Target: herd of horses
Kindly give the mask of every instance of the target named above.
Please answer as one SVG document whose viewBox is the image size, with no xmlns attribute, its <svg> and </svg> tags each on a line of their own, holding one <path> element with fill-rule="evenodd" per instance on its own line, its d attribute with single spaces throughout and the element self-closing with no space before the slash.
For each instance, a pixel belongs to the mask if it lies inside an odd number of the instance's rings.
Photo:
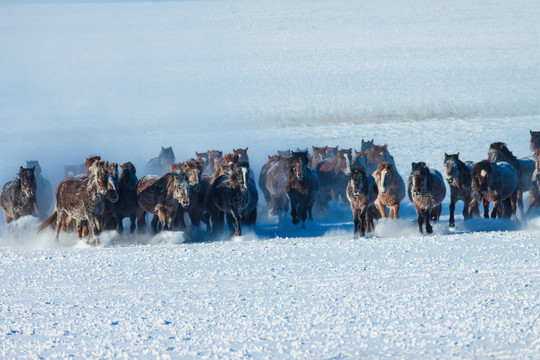
<svg viewBox="0 0 540 360">
<path fill-rule="evenodd" d="M 330 201 L 350 204 L 353 217 L 355 238 L 373 231 L 379 218 L 399 218 L 400 204 L 407 194 L 416 211 L 419 232 L 433 233 L 432 222 L 439 220 L 446 191 L 445 180 L 450 188 L 449 227 L 455 227 L 455 206 L 457 201 L 463 201 L 463 219 L 479 217 L 482 204 L 484 217 L 517 219 L 517 210 L 524 217 L 523 193 L 530 193 L 529 211 L 534 207 L 540 207 L 540 131 L 530 131 L 531 146 L 535 159 L 517 159 L 503 142 L 490 144 L 487 160 L 462 162 L 458 154 L 444 154 L 445 175 L 421 162 L 412 163 L 407 185 L 398 172 L 386 145 L 381 146 L 362 139 L 360 151 L 335 147 L 313 147 L 311 155 L 306 151 L 280 151 L 270 156 L 259 172 L 258 184 L 267 204 L 268 211 L 282 222 L 286 213 L 290 212 L 293 224 L 300 224 L 304 230 L 307 219 L 313 219 L 313 212 L 324 217 Z M 38 161 L 29 161 L 26 168 L 21 166 L 17 179 L 5 183 L 0 198 L 0 203 L 7 223 L 26 215 L 36 214 L 42 221 L 38 232 L 50 226 L 54 228 L 56 241 L 61 231 L 76 231 L 81 239 L 89 234 L 88 244 L 98 244 L 101 230 L 123 231 L 123 219 L 130 218 L 130 231 L 147 232 L 146 213 L 152 214 L 151 231 L 179 229 L 190 232 L 204 223 L 208 233 L 219 234 L 227 221 L 230 236 L 242 236 L 242 226 L 255 226 L 259 196 L 254 173 L 250 166 L 247 149 L 236 149 L 225 155 L 217 150 L 195 153 L 196 157 L 177 163 L 172 148 L 162 148 L 159 156 L 150 160 L 145 171 L 154 174 L 137 178 L 135 166 L 130 162 L 119 165 L 96 156 L 86 159 L 84 166 L 65 166 L 65 177 L 56 188 L 54 212 L 47 217 L 53 198 L 51 184 L 42 175 Z"/>
</svg>

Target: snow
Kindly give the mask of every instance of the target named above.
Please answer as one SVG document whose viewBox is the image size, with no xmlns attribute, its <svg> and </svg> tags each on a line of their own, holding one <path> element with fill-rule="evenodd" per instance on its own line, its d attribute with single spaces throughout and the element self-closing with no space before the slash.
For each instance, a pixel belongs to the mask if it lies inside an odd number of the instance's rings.
<svg viewBox="0 0 540 360">
<path fill-rule="evenodd" d="M 326 145 L 359 148 L 361 138 L 387 143 L 402 176 L 407 177 L 413 160 L 441 170 L 445 153 L 459 153 L 462 160 L 484 160 L 490 143 L 503 140 L 518 157 L 529 156 L 529 129 L 539 130 L 540 68 L 538 4 L 532 1 L 514 2 L 389 3 L 323 0 L 315 2 L 243 1 L 98 2 L 0 2 L 0 122 L 1 126 L 0 181 L 7 182 L 27 160 L 39 160 L 45 176 L 55 186 L 61 178 L 64 164 L 80 164 L 86 156 L 96 154 L 116 162 L 132 161 L 142 174 L 146 161 L 157 155 L 161 145 L 173 147 L 178 161 L 210 148 L 224 150 L 247 146 L 255 173 L 275 150 Z M 39 221 L 29 216 L 9 225 L 0 224 L 0 358 L 311 358 L 538 358 L 540 353 L 540 210 L 520 222 L 480 219 L 464 222 L 458 202 L 455 231 L 447 229 L 449 194 L 443 203 L 443 215 L 432 236 L 418 234 L 413 206 L 405 199 L 399 221 L 381 220 L 373 236 L 353 241 L 350 209 L 331 203 L 329 218 L 308 223 L 306 232 L 288 222 L 279 225 L 261 210 L 257 228 L 238 238 L 188 243 L 180 231 L 152 236 L 101 234 L 102 245 L 94 248 L 66 233 L 55 243 L 51 230 L 35 235 Z"/>
</svg>

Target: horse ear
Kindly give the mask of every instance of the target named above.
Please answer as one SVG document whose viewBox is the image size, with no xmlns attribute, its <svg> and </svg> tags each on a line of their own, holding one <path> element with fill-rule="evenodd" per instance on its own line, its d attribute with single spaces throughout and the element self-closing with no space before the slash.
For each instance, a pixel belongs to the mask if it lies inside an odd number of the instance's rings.
<svg viewBox="0 0 540 360">
<path fill-rule="evenodd" d="M 387 148 L 387 144 L 384 144 L 383 147 L 386 151 Z"/>
<path fill-rule="evenodd" d="M 456 158 L 459 158 L 460 153 L 459 152 L 456 154 Z"/>
<path fill-rule="evenodd" d="M 21 174 L 24 170 L 23 166 L 20 166 L 20 172 Z"/>
<path fill-rule="evenodd" d="M 530 134 L 532 137 L 533 134 L 532 130 L 530 130 Z"/>
<path fill-rule="evenodd" d="M 412 162 L 411 166 L 412 164 L 412 169 L 416 168 L 418 164 L 414 162 Z"/>
<path fill-rule="evenodd" d="M 31 169 L 32 172 L 35 172 L 36 166 L 34 165 Z"/>
</svg>

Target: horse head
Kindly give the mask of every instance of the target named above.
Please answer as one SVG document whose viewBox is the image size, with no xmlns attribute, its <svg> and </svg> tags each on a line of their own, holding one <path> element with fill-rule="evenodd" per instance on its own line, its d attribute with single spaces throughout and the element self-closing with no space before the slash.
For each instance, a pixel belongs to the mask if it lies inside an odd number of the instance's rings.
<svg viewBox="0 0 540 360">
<path fill-rule="evenodd" d="M 175 161 L 175 156 L 172 147 L 164 148 L 162 145 L 160 153 L 158 157 L 160 165 L 162 169 L 166 169 L 168 168 L 170 163 L 174 163 Z"/>
<path fill-rule="evenodd" d="M 366 152 L 372 148 L 374 144 L 374 139 L 373 139 L 366 141 L 365 142 L 362 138 L 361 143 L 361 148 L 360 152 Z"/>
<path fill-rule="evenodd" d="M 338 155 L 338 146 L 334 147 L 330 147 L 327 145 L 324 147 L 323 147 L 325 159 L 332 158 Z"/>
<path fill-rule="evenodd" d="M 240 149 L 242 148 L 237 149 L 233 149 L 233 153 L 237 155 L 238 155 L 238 161 L 240 162 L 244 162 L 249 163 L 249 158 L 247 154 L 248 147 L 244 148 L 246 149 Z"/>
<path fill-rule="evenodd" d="M 117 202 L 119 197 L 118 193 L 119 177 L 118 164 L 114 162 L 112 163 L 108 163 L 107 172 L 108 170 L 108 181 L 106 199 L 113 203 Z"/>
<path fill-rule="evenodd" d="M 277 152 L 278 156 L 280 156 L 282 158 L 286 159 L 290 157 L 291 155 L 291 151 L 289 150 L 278 150 Z"/>
<path fill-rule="evenodd" d="M 373 164 L 378 164 L 387 160 L 387 155 L 388 153 L 387 146 L 386 144 L 382 146 L 377 145 L 373 145 L 367 152 L 366 156 L 367 156 L 368 163 L 369 162 Z"/>
<path fill-rule="evenodd" d="M 413 161 L 412 165 L 412 169 L 409 181 L 411 185 L 411 192 L 416 196 L 426 193 L 429 189 L 428 179 L 430 174 L 429 169 L 424 162 L 414 163 Z"/>
<path fill-rule="evenodd" d="M 307 151 L 292 152 L 291 156 L 288 160 L 288 164 L 289 172 L 293 174 L 296 179 L 302 181 L 304 177 L 304 173 L 305 173 L 308 162 L 308 155 Z"/>
<path fill-rule="evenodd" d="M 492 180 L 492 176 L 493 170 L 491 164 L 488 160 L 484 160 L 477 163 L 473 168 L 471 173 L 472 183 L 472 187 L 474 191 L 482 195 L 486 194 L 489 190 Z"/>
<path fill-rule="evenodd" d="M 198 192 L 200 187 L 201 173 L 202 168 L 203 164 L 201 161 L 190 158 L 185 162 L 183 167 L 183 171 L 188 177 L 189 182 L 194 191 Z"/>
<path fill-rule="evenodd" d="M 538 190 L 539 188 L 540 190 L 540 148 L 538 149 L 536 149 L 535 153 L 536 157 L 535 162 L 535 170 L 534 172 L 535 178 L 533 178 L 533 182 L 535 182 Z"/>
<path fill-rule="evenodd" d="M 86 174 L 88 177 L 89 173 L 89 169 L 92 164 L 97 161 L 101 160 L 101 157 L 99 156 L 93 156 L 89 158 L 86 158 L 84 166 L 85 168 Z"/>
<path fill-rule="evenodd" d="M 248 189 L 249 174 L 250 170 L 248 162 L 238 162 L 231 165 L 229 179 L 231 188 L 238 188 L 242 191 L 247 191 Z"/>
<path fill-rule="evenodd" d="M 92 182 L 97 186 L 97 192 L 102 195 L 106 195 L 108 191 L 108 172 L 107 167 L 108 169 L 108 163 L 102 160 L 96 160 L 89 166 L 88 171 L 88 179 Z"/>
<path fill-rule="evenodd" d="M 27 168 L 30 168 L 35 167 L 35 172 L 34 172 L 36 177 L 39 177 L 41 174 L 41 168 L 39 162 L 40 161 L 34 160 L 30 160 L 32 161 L 27 161 Z"/>
<path fill-rule="evenodd" d="M 359 167 L 360 166 L 366 168 L 367 164 L 367 162 L 366 153 L 361 151 L 359 152 L 355 150 L 354 152 L 355 156 L 351 166 Z"/>
<path fill-rule="evenodd" d="M 211 171 L 211 173 L 215 172 L 223 162 L 223 155 L 222 151 L 216 150 L 210 150 L 206 153 L 208 153 L 208 164 L 209 168 Z"/>
<path fill-rule="evenodd" d="M 32 198 L 36 195 L 37 188 L 37 184 L 35 176 L 35 167 L 28 168 L 24 168 L 21 166 L 19 171 L 18 178 L 20 182 L 22 191 L 27 197 Z"/>
<path fill-rule="evenodd" d="M 530 129 L 531 141 L 531 150 L 534 152 L 539 149 L 540 149 L 540 131 L 531 131 Z"/>
<path fill-rule="evenodd" d="M 392 181 L 393 173 L 395 170 L 393 165 L 384 161 L 383 163 L 379 164 L 377 169 L 375 172 L 375 177 L 378 188 L 379 193 L 385 194 L 390 186 Z"/>
<path fill-rule="evenodd" d="M 119 182 L 120 183 L 124 184 L 126 188 L 132 191 L 136 191 L 137 185 L 138 180 L 136 176 L 136 169 L 134 165 L 130 162 L 127 162 L 119 166 L 122 170 L 122 174 L 120 175 Z"/>
<path fill-rule="evenodd" d="M 354 166 L 350 168 L 349 180 L 351 187 L 353 196 L 357 196 L 361 195 L 365 191 L 367 184 L 367 180 L 365 170 L 363 166 Z"/>
<path fill-rule="evenodd" d="M 202 153 L 195 152 L 197 160 L 201 161 L 203 165 L 203 168 L 207 166 L 209 162 L 209 159 L 208 152 Z"/>
<path fill-rule="evenodd" d="M 455 177 L 456 179 L 459 175 L 458 163 L 459 157 L 459 152 L 456 154 L 451 154 L 449 155 L 445 153 L 445 157 L 444 164 L 446 172 L 446 180 L 448 184 L 453 184 Z"/>
<path fill-rule="evenodd" d="M 340 159 L 339 164 L 339 170 L 345 174 L 345 175 L 349 175 L 352 161 L 352 150 L 350 147 L 349 149 L 345 149 L 339 150 L 336 156 Z"/>
<path fill-rule="evenodd" d="M 167 184 L 167 190 L 179 203 L 183 207 L 188 207 L 190 204 L 190 187 L 189 180 L 187 174 L 182 172 L 178 174 L 172 173 L 167 174 L 170 178 Z"/>
</svg>

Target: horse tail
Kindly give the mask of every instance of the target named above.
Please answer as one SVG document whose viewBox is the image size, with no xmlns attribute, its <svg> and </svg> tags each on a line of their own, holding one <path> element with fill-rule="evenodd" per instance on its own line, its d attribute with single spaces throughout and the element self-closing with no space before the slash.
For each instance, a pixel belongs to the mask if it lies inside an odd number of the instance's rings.
<svg viewBox="0 0 540 360">
<path fill-rule="evenodd" d="M 57 218 L 57 210 L 55 209 L 53 213 L 45 220 L 42 223 L 38 228 L 37 233 L 39 233 L 44 229 L 49 226 L 53 226 L 51 225 L 56 222 Z"/>
</svg>

